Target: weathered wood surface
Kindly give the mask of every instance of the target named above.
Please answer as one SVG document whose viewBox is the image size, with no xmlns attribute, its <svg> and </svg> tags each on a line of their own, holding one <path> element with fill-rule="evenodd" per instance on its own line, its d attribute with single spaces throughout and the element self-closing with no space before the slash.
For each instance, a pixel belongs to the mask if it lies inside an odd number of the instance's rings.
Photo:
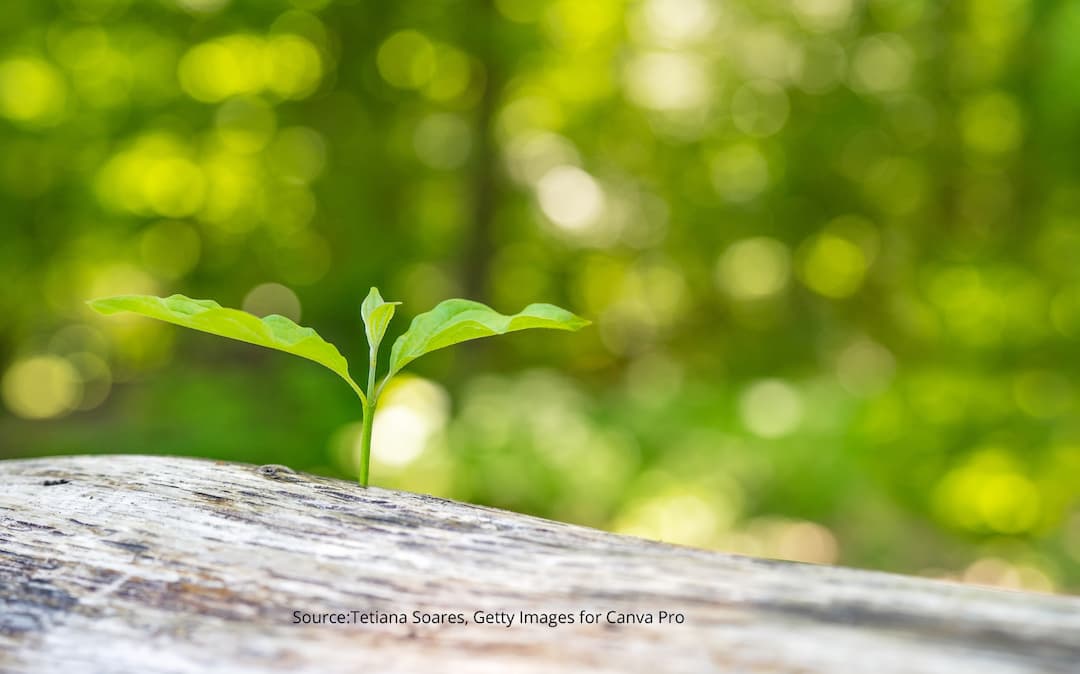
<svg viewBox="0 0 1080 674">
<path fill-rule="evenodd" d="M 94 456 L 0 462 L 0 672 L 557 672 L 797 672 L 982 674 L 1080 672 L 1080 599 L 996 591 L 877 573 L 761 560 L 671 546 L 440 499 L 294 473 L 285 469 L 162 457 Z M 461 612 L 468 625 L 293 625 L 293 612 Z M 486 625 L 472 621 L 476 610 L 571 613 L 574 625 Z M 604 614 L 610 610 L 633 613 L 668 611 L 685 614 L 684 624 L 608 625 Z M 597 625 L 579 624 L 582 611 L 602 613 Z"/>
</svg>

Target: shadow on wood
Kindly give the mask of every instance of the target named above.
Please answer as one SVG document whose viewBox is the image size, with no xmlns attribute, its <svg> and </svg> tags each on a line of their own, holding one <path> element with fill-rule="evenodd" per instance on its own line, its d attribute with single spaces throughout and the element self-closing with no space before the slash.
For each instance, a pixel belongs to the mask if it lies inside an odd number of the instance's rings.
<svg viewBox="0 0 1080 674">
<path fill-rule="evenodd" d="M 415 494 L 390 491 L 301 474 L 279 466 L 254 466 L 168 457 L 90 456 L 0 462 L 0 666 L 3 672 L 488 672 L 793 672 L 954 673 L 1077 672 L 1080 668 L 1080 599 L 998 591 L 855 570 L 761 560 L 682 548 Z M 648 615 L 652 624 L 612 623 L 609 618 L 633 620 Z M 347 623 L 295 623 L 332 617 Z"/>
</svg>

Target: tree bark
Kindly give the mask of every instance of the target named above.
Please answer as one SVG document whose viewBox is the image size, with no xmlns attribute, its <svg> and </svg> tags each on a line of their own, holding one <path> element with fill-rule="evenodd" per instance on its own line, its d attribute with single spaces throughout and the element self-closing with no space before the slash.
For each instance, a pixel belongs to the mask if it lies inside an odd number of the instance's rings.
<svg viewBox="0 0 1080 674">
<path fill-rule="evenodd" d="M 498 198 L 497 164 L 499 160 L 494 135 L 494 120 L 501 89 L 501 76 L 495 43 L 497 18 L 495 8 L 490 0 L 477 0 L 468 6 L 477 22 L 470 32 L 469 42 L 476 56 L 483 65 L 483 88 L 475 113 L 475 143 L 470 175 L 471 209 L 470 225 L 466 232 L 460 272 L 464 296 L 477 301 L 488 302 L 491 262 L 495 251 L 494 236 L 494 222 Z"/>
<path fill-rule="evenodd" d="M 0 672 L 358 672 L 837 672 L 980 674 L 1076 672 L 1080 662 L 1080 599 L 1017 593 L 863 571 L 755 559 L 668 545 L 446 500 L 296 473 L 280 466 L 255 466 L 170 457 L 91 456 L 0 461 Z M 352 624 L 294 624 L 296 617 L 356 612 Z M 521 624 L 521 613 L 571 615 L 573 625 Z M 420 615 L 459 614 L 468 624 L 417 624 Z M 511 625 L 478 623 L 476 611 L 514 616 Z M 619 615 L 651 615 L 651 624 L 610 623 Z M 362 623 L 359 619 L 400 614 L 407 623 Z M 582 612 L 598 620 L 583 625 Z"/>
</svg>

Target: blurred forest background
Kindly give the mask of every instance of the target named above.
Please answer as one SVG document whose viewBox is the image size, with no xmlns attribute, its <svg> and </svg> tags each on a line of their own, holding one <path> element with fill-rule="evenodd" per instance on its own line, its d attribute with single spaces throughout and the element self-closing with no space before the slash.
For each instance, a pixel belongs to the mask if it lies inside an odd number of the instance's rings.
<svg viewBox="0 0 1080 674">
<path fill-rule="evenodd" d="M 0 3 L 0 370 L 0 457 L 116 452 L 193 454 L 354 477 L 361 405 L 336 376 L 309 362 L 144 319 L 104 319 L 86 310 L 85 299 L 118 293 L 184 294 L 312 325 L 355 362 L 366 362 L 359 304 L 371 284 L 403 303 L 389 337 L 442 298 L 462 295 L 510 312 L 536 300 L 558 303 L 596 322 L 581 334 L 527 333 L 429 355 L 387 393 L 375 431 L 373 475 L 377 485 L 427 492 L 647 537 L 735 552 L 880 569 L 1045 591 L 1080 589 L 1080 3 L 1030 0 L 587 0 L 5 0 Z"/>
</svg>

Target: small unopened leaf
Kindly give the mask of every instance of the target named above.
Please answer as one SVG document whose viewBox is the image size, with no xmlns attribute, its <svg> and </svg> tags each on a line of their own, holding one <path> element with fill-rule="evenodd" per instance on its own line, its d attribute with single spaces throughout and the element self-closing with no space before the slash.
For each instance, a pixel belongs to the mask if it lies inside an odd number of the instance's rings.
<svg viewBox="0 0 1080 674">
<path fill-rule="evenodd" d="M 368 342 L 371 349 L 377 351 L 379 345 L 385 334 L 387 327 L 395 312 L 395 308 L 401 302 L 385 302 L 377 288 L 372 287 L 362 304 L 361 311 L 363 321 Z"/>
<path fill-rule="evenodd" d="M 410 362 L 425 354 L 460 342 L 527 329 L 542 328 L 574 331 L 587 326 L 590 322 L 552 304 L 531 304 L 517 314 L 508 316 L 499 313 L 482 303 L 461 299 L 450 299 L 442 302 L 430 311 L 416 316 L 407 331 L 394 342 L 391 353 L 389 375 L 393 375 Z"/>
<path fill-rule="evenodd" d="M 131 312 L 197 330 L 293 354 L 319 363 L 342 377 L 364 399 L 362 392 L 349 375 L 347 362 L 336 347 L 322 339 L 313 329 L 300 326 L 283 316 L 271 315 L 261 319 L 247 312 L 222 307 L 212 300 L 199 300 L 177 295 L 164 298 L 142 295 L 124 295 L 93 300 L 87 303 L 95 310 L 107 315 L 123 312 Z"/>
</svg>

